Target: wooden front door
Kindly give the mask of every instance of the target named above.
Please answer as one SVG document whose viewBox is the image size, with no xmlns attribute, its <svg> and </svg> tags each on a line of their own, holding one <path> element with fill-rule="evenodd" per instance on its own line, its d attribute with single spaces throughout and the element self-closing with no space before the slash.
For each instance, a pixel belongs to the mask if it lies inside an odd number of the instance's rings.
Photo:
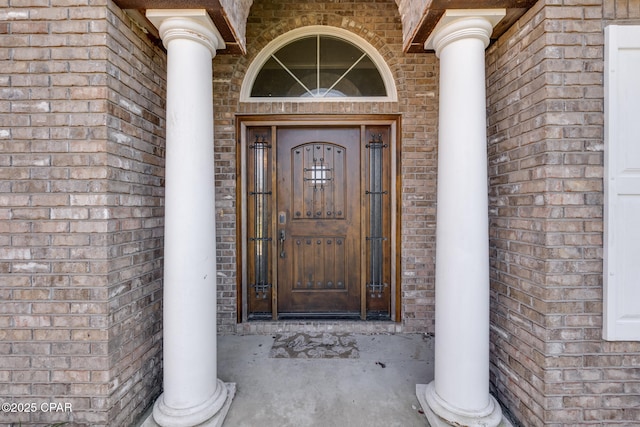
<svg viewBox="0 0 640 427">
<path fill-rule="evenodd" d="M 279 317 L 295 316 L 310 317 L 324 316 L 338 317 L 359 317 L 361 310 L 361 181 L 360 149 L 361 131 L 359 126 L 338 128 L 278 128 L 276 157 L 277 167 L 277 197 L 276 205 L 278 276 L 277 297 Z"/>
<path fill-rule="evenodd" d="M 350 318 L 371 319 L 398 319 L 399 289 L 394 284 L 394 266 L 400 257 L 392 251 L 395 238 L 393 223 L 394 202 L 393 159 L 399 158 L 394 140 L 397 116 L 360 116 L 352 118 L 315 116 L 304 117 L 240 117 L 238 130 L 241 135 L 238 160 L 243 198 L 238 220 L 244 226 L 238 231 L 244 245 L 240 254 L 242 284 L 245 301 L 240 301 L 239 309 L 246 309 L 246 320 L 290 318 Z"/>
</svg>

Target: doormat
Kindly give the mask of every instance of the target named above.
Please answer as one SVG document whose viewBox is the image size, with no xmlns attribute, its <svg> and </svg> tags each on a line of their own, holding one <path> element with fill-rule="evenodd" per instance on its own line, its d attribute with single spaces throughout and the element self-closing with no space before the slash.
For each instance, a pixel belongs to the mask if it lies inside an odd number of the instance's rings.
<svg viewBox="0 0 640 427">
<path fill-rule="evenodd" d="M 269 356 L 271 358 L 304 358 L 308 359 L 319 358 L 337 358 L 352 359 L 359 358 L 359 352 L 356 339 L 353 335 L 346 333 L 287 333 L 289 334 L 276 335 Z"/>
</svg>

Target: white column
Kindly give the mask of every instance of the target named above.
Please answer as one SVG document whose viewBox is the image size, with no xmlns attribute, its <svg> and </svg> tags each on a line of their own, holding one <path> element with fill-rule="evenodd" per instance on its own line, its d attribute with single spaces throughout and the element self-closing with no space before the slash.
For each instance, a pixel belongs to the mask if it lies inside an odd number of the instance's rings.
<svg viewBox="0 0 640 427">
<path fill-rule="evenodd" d="M 163 392 L 156 402 L 153 411 L 153 419 L 159 426 L 221 425 L 231 394 L 225 384 L 217 378 L 216 305 L 216 271 L 214 173 L 212 61 L 217 49 L 224 47 L 224 42 L 205 10 L 147 10 L 147 16 L 158 29 L 167 51 L 166 147 L 165 194 L 164 284 L 163 293 Z"/>
<path fill-rule="evenodd" d="M 489 393 L 489 304 L 490 300 L 488 230 L 488 177 L 487 170 L 485 52 L 493 27 L 504 15 L 504 10 L 459 10 L 447 11 L 427 42 L 440 60 L 438 169 L 436 251 L 435 380 L 426 386 L 418 386 L 418 396 L 432 426 L 456 425 L 494 427 L 502 422 L 502 413 L 499 405 Z"/>
</svg>

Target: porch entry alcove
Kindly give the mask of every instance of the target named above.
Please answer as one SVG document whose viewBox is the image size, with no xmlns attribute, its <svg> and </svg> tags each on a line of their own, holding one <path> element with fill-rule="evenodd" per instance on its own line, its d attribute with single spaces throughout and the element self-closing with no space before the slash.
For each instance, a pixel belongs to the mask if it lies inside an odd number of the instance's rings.
<svg viewBox="0 0 640 427">
<path fill-rule="evenodd" d="M 237 116 L 238 147 L 237 151 L 239 216 L 238 241 L 240 246 L 238 263 L 242 289 L 238 302 L 238 321 L 292 319 L 327 319 L 400 320 L 398 271 L 399 249 L 398 241 L 399 217 L 397 199 L 400 119 L 398 115 L 359 115 L 355 116 L 311 115 L 290 115 L 286 116 Z"/>
</svg>

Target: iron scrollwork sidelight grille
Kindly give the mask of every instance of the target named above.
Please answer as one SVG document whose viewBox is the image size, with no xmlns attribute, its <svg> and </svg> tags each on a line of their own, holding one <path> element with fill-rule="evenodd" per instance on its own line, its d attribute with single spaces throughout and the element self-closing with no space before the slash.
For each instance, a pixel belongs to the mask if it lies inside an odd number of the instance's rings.
<svg viewBox="0 0 640 427">
<path fill-rule="evenodd" d="M 250 202 L 254 211 L 252 229 L 252 236 L 248 240 L 253 244 L 254 266 L 253 276 L 254 280 L 250 286 L 254 289 L 256 298 L 266 299 L 272 286 L 270 282 L 269 254 L 272 238 L 270 234 L 270 216 L 272 200 L 272 194 L 268 171 L 270 162 L 271 146 L 263 135 L 256 135 L 255 141 L 250 146 L 250 161 L 252 162 L 253 174 L 252 178 L 253 184 L 252 188 L 249 192 Z"/>
<path fill-rule="evenodd" d="M 383 142 L 382 134 L 372 134 L 369 143 L 365 145 L 368 150 L 369 165 L 368 188 L 364 194 L 368 196 L 369 212 L 369 226 L 368 235 L 366 239 L 369 245 L 369 280 L 367 284 L 367 288 L 372 297 L 382 298 L 383 291 L 389 285 L 384 282 L 383 269 L 383 242 L 388 239 L 383 234 L 383 209 L 384 197 L 388 195 L 388 191 L 383 190 L 383 150 L 389 147 Z"/>
</svg>

